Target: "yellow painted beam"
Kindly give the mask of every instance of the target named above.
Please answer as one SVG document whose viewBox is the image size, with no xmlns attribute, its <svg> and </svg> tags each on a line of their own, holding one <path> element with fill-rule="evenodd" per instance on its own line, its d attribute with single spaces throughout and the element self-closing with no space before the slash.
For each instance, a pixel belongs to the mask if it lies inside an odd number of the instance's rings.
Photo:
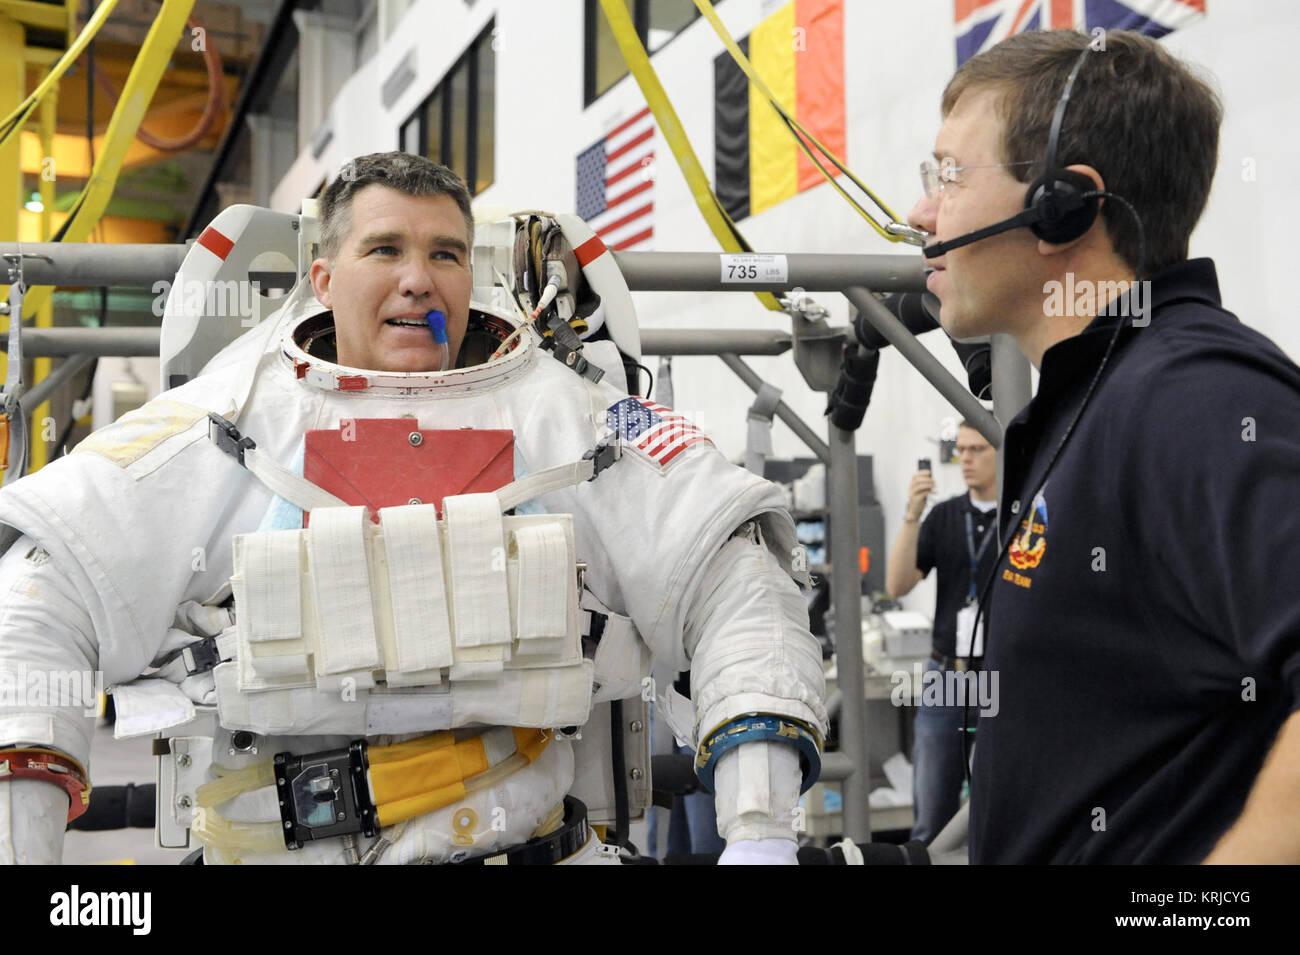
<svg viewBox="0 0 1300 955">
<path fill-rule="evenodd" d="M 48 462 L 48 441 L 54 438 L 48 434 L 47 419 L 50 415 L 50 405 L 46 400 L 32 412 L 31 423 L 29 457 L 29 472 L 36 472 Z M 58 83 L 45 94 L 39 108 L 39 137 L 45 152 L 51 152 L 57 123 Z M 55 184 L 53 176 L 42 176 L 40 180 L 40 192 L 43 208 L 40 214 L 42 238 L 47 241 L 53 234 L 53 207 L 55 199 Z M 36 314 L 35 325 L 39 328 L 53 328 L 53 301 L 51 297 L 41 304 Z M 47 357 L 34 358 L 33 386 L 49 375 L 52 369 L 51 359 Z"/>
<path fill-rule="evenodd" d="M 39 175 L 49 164 L 45 162 L 48 155 L 53 157 L 56 174 L 61 177 L 84 179 L 89 175 L 89 153 L 85 137 L 72 134 L 56 134 L 52 154 L 42 151 L 39 135 L 25 129 L 21 135 L 21 158 L 16 160 L 24 174 Z M 155 121 L 152 116 L 143 124 L 146 129 L 160 136 L 176 136 L 191 128 L 202 110 L 194 110 L 191 115 L 180 113 L 169 115 L 165 113 Z M 128 169 L 172 158 L 177 154 L 161 152 L 135 139 L 127 148 L 122 169 Z M 225 128 L 223 122 L 215 125 L 205 138 L 215 145 Z M 103 151 L 104 136 L 95 136 L 96 156 Z"/>
<path fill-rule="evenodd" d="M 172 243 L 177 241 L 175 228 L 155 220 L 130 218 L 119 216 L 104 216 L 99 221 L 89 241 L 113 243 Z M 44 241 L 48 238 L 41 225 L 41 214 L 20 210 L 20 226 L 17 240 L 25 243 Z M 57 230 L 66 218 L 67 213 L 55 211 L 52 217 L 52 226 Z M 8 326 L 0 325 L 0 332 Z"/>
<path fill-rule="evenodd" d="M 42 3 L 31 2 L 31 0 L 0 0 L 0 16 L 11 18 L 21 24 L 58 32 L 66 31 L 68 21 L 65 7 Z"/>
<path fill-rule="evenodd" d="M 51 48 L 25 46 L 23 52 L 24 58 L 28 65 L 51 66 L 60 59 L 65 51 Z"/>
<path fill-rule="evenodd" d="M 0 13 L 0 116 L 7 116 L 17 109 L 25 96 L 24 63 L 22 53 L 25 41 L 24 29 L 21 23 L 7 15 Z M 22 176 L 19 163 L 20 147 L 16 137 L 10 136 L 0 146 L 0 241 L 12 241 L 19 238 L 19 217 Z M 7 270 L 0 268 L 0 285 L 7 291 L 9 284 Z M 4 380 L 7 370 L 7 359 L 0 355 L 0 383 Z M 8 330 L 7 317 L 0 324 L 0 329 Z"/>
</svg>

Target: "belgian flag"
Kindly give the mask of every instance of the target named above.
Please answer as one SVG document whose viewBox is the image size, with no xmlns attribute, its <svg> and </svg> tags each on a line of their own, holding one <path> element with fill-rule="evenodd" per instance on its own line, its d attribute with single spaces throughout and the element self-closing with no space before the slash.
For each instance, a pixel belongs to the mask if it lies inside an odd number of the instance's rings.
<svg viewBox="0 0 1300 955">
<path fill-rule="evenodd" d="M 738 43 L 756 71 L 786 111 L 842 160 L 846 160 L 843 0 L 793 0 L 766 19 Z M 761 92 L 753 86 L 726 50 L 714 59 L 715 99 L 715 191 L 733 222 L 762 211 L 822 182 L 823 176 L 798 146 L 793 135 Z"/>
</svg>

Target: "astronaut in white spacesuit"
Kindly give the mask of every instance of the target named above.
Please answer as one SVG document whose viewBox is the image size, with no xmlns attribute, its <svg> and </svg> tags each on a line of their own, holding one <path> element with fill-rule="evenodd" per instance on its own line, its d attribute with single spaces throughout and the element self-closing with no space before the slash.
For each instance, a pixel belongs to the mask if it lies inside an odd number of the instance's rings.
<svg viewBox="0 0 1300 955">
<path fill-rule="evenodd" d="M 539 348 L 540 337 L 524 328 L 486 362 L 456 368 L 470 318 L 472 222 L 468 194 L 455 175 L 421 158 L 395 153 L 358 157 L 321 197 L 320 249 L 304 288 L 279 312 L 226 347 L 197 376 L 87 439 L 74 452 L 0 492 L 0 521 L 20 535 L 0 558 L 0 675 L 16 685 L 35 671 L 100 671 L 118 701 L 118 719 L 159 733 L 216 708 L 211 740 L 189 749 L 206 782 L 186 804 L 206 862 L 298 863 L 499 861 L 617 861 L 581 823 L 573 801 L 574 748 L 557 727 L 584 724 L 594 702 L 639 694 L 645 648 L 691 674 L 694 723 L 680 728 L 700 750 L 696 766 L 715 791 L 726 862 L 794 863 L 797 796 L 812 780 L 826 723 L 820 650 L 807 625 L 792 525 L 776 487 L 728 463 L 705 437 L 672 413 L 578 374 Z M 65 819 L 81 811 L 94 719 L 79 706 L 0 694 L 0 760 L 25 770 L 0 777 L 0 861 L 59 862 Z M 403 454 L 481 432 L 504 433 L 513 459 L 500 494 L 452 489 L 437 510 L 400 485 Z M 346 470 L 349 431 L 382 443 L 381 426 L 399 428 L 398 445 L 381 457 L 398 475 L 387 500 L 327 493 L 304 478 L 332 446 L 328 467 Z M 605 636 L 574 630 L 594 607 Z"/>
</svg>

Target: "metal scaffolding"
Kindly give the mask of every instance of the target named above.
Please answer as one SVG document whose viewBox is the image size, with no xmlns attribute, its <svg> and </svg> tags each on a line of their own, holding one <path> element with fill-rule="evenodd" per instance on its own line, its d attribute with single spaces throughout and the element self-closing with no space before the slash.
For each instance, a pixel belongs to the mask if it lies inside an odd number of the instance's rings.
<svg viewBox="0 0 1300 955">
<path fill-rule="evenodd" d="M 631 291 L 744 292 L 838 292 L 844 296 L 941 394 L 995 446 L 1001 448 L 1002 426 L 1030 400 L 1028 364 L 1008 339 L 995 335 L 992 345 L 994 414 L 990 413 L 871 293 L 924 290 L 923 264 L 919 256 L 814 254 L 777 255 L 784 267 L 781 280 L 727 281 L 727 262 L 736 257 L 715 253 L 613 253 Z M 861 639 L 848 638 L 861 632 L 856 434 L 827 424 L 825 440 L 782 402 L 774 411 L 827 467 L 827 502 L 834 533 L 831 540 L 832 596 L 836 631 L 839 687 L 843 698 L 840 714 L 840 755 L 828 754 L 825 778 L 843 780 L 843 834 L 859 841 L 870 841 L 868 734 Z M 792 331 L 685 329 L 645 329 L 640 333 L 644 353 L 667 355 L 716 355 L 755 392 L 764 384 L 740 355 L 779 355 L 792 350 L 795 364 L 812 389 L 829 393 L 834 387 L 844 345 L 855 345 L 852 329 L 827 326 L 823 313 L 801 294 L 787 298 Z M 27 284 L 154 287 L 173 278 L 187 250 L 187 245 L 67 245 L 59 243 L 24 243 L 21 247 Z M 23 332 L 23 350 L 28 356 L 158 355 L 159 329 L 155 327 L 101 329 L 42 329 Z M 41 400 L 73 374 L 60 369 L 49 381 Z M 0 256 L 19 252 L 17 243 L 0 243 Z"/>
</svg>

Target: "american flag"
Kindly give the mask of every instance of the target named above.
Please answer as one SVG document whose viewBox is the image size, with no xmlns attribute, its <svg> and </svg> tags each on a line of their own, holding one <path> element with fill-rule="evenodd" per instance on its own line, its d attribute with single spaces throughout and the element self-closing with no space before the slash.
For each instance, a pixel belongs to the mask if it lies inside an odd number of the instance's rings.
<svg viewBox="0 0 1300 955">
<path fill-rule="evenodd" d="M 689 447 L 701 443 L 713 444 L 711 440 L 687 419 L 668 408 L 648 400 L 635 397 L 626 397 L 607 408 L 607 425 L 626 442 L 625 449 L 629 446 L 661 467 L 665 467 Z"/>
<path fill-rule="evenodd" d="M 614 128 L 603 138 L 579 154 L 576 161 L 576 211 L 602 239 L 605 245 L 614 250 L 648 250 L 653 236 L 654 134 L 655 128 L 651 110 L 647 107 Z"/>
<path fill-rule="evenodd" d="M 1207 0 L 1039 0 L 953 0 L 958 65 L 978 53 L 995 45 L 1014 33 L 1039 29 L 1075 28 L 1089 33 L 1095 28 L 1131 30 L 1158 38 L 1187 25 L 1205 14 Z"/>
</svg>

